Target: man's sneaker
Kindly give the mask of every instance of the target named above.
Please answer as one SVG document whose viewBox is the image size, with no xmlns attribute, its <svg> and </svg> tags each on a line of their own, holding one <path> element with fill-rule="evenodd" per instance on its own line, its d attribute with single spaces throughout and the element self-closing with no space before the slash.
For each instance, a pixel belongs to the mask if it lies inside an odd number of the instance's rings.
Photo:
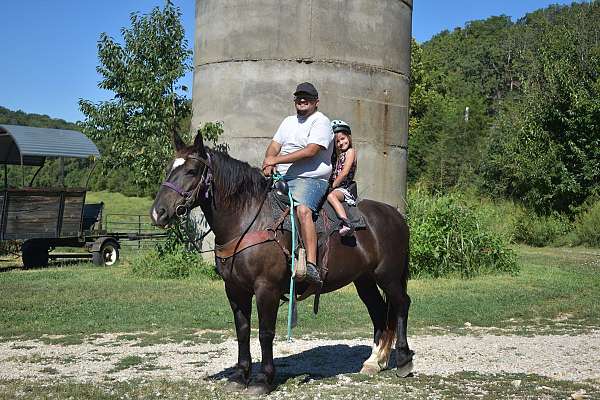
<svg viewBox="0 0 600 400">
<path fill-rule="evenodd" d="M 318 292 L 321 290 L 323 283 L 321 279 L 320 275 L 315 264 L 307 261 L 306 270 L 306 276 L 304 280 L 309 286 L 297 297 L 297 301 L 301 301 Z"/>
<path fill-rule="evenodd" d="M 319 272 L 315 264 L 311 262 L 307 262 L 306 267 L 306 276 L 305 280 L 308 284 L 312 286 L 313 285 L 320 287 L 323 283 L 320 276 Z"/>
</svg>

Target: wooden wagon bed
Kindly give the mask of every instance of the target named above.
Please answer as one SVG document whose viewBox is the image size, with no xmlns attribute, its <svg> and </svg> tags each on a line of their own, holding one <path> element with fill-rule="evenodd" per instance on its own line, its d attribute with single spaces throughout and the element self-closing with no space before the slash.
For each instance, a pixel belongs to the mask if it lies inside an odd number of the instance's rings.
<svg viewBox="0 0 600 400">
<path fill-rule="evenodd" d="M 26 189 L 11 189 L 0 191 L 0 240 L 22 240 L 36 238 L 56 238 L 77 237 L 82 234 L 82 216 L 86 193 L 85 189 L 65 189 L 24 188 Z"/>
</svg>

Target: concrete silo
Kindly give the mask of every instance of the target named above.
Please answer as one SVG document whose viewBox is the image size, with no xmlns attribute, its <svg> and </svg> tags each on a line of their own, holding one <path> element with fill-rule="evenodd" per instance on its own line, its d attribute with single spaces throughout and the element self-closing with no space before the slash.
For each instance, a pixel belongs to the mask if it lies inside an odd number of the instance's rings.
<svg viewBox="0 0 600 400">
<path fill-rule="evenodd" d="M 298 82 L 307 81 L 313 82 L 319 91 L 321 100 L 319 109 L 331 119 L 347 120 L 353 128 L 353 139 L 359 155 L 357 181 L 361 197 L 380 200 L 403 209 L 408 121 L 410 54 L 412 9 L 412 0 L 196 0 L 195 65 L 193 93 L 193 128 L 201 122 L 223 120 L 231 155 L 259 166 L 267 146 L 282 119 L 295 112 L 292 101 L 292 92 Z"/>
</svg>

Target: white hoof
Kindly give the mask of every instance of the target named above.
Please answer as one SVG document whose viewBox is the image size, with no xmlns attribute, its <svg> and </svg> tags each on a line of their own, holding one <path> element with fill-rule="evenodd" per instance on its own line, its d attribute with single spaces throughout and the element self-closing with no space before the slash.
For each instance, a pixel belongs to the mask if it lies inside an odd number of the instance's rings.
<svg viewBox="0 0 600 400">
<path fill-rule="evenodd" d="M 381 370 L 378 365 L 364 363 L 362 368 L 360 372 L 361 374 L 370 375 L 370 376 L 378 374 Z"/>
</svg>

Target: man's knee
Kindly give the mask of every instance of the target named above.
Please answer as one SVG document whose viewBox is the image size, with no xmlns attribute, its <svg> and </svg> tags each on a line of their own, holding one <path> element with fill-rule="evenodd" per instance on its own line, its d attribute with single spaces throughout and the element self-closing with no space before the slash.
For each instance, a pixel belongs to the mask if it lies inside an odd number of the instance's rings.
<svg viewBox="0 0 600 400">
<path fill-rule="evenodd" d="M 312 220 L 312 211 L 308 206 L 304 205 L 299 205 L 297 208 L 297 213 L 300 220 L 304 221 L 309 219 Z"/>
</svg>

